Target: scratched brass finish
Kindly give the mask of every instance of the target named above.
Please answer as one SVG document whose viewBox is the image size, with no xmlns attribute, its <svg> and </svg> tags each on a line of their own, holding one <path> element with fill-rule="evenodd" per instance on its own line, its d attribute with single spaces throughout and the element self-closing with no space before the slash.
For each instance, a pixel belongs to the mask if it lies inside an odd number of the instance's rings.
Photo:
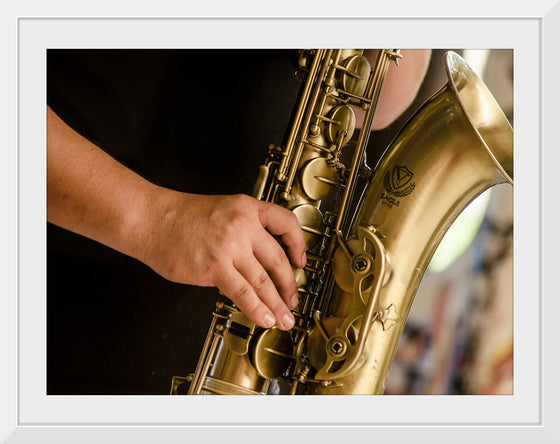
<svg viewBox="0 0 560 444">
<path fill-rule="evenodd" d="M 513 136 L 511 127 L 486 87 L 458 55 L 449 52 L 445 61 L 449 82 L 416 112 L 384 154 L 370 178 L 355 215 L 351 204 L 369 170 L 365 164 L 365 151 L 377 102 L 389 64 L 401 58 L 398 50 L 381 50 L 373 70 L 361 50 L 323 50 L 301 51 L 302 69 L 308 72 L 294 118 L 283 146 L 270 145 L 265 164 L 260 168 L 254 191 L 255 197 L 282 205 L 296 213 L 304 234 L 308 261 L 305 270 L 294 270 L 298 287 L 299 304 L 293 311 L 297 323 L 290 332 L 258 328 L 230 303 L 218 303 L 200 360 L 194 374 L 189 377 L 189 394 L 265 394 L 274 379 L 282 381 L 282 394 L 381 394 L 417 288 L 431 257 L 448 227 L 469 202 L 486 189 L 499 183 L 513 183 Z M 356 126 L 354 108 L 366 109 L 362 124 Z M 174 394 L 184 378 L 175 378 L 172 388 Z"/>
</svg>

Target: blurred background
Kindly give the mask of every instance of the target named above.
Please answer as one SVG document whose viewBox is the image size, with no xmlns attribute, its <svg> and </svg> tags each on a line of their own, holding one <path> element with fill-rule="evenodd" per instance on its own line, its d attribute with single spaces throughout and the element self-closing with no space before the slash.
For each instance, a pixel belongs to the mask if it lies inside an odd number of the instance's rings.
<svg viewBox="0 0 560 444">
<path fill-rule="evenodd" d="M 449 230 L 435 254 L 419 288 L 386 385 L 386 394 L 513 394 L 513 188 L 508 185 L 498 185 L 479 196 L 461 215 Z M 465 58 L 491 90 L 513 127 L 513 50 L 467 50 L 453 49 Z M 441 68 L 446 50 L 434 50 L 428 74 L 412 110 L 446 82 L 446 76 Z M 407 115 L 387 129 L 377 134 L 375 143 L 384 146 L 407 117 Z"/>
</svg>

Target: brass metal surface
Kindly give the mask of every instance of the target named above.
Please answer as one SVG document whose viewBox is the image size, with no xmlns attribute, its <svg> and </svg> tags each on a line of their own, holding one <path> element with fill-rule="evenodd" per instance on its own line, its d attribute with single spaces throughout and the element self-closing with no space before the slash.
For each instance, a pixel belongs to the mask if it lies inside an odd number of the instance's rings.
<svg viewBox="0 0 560 444">
<path fill-rule="evenodd" d="M 190 394 L 265 394 L 272 378 L 288 382 L 289 394 L 383 394 L 385 381 L 418 286 L 431 257 L 447 229 L 465 206 L 486 189 L 499 183 L 513 183 L 513 132 L 503 113 L 484 84 L 457 54 L 450 52 L 446 58 L 447 84 L 418 110 L 401 130 L 370 175 L 365 162 L 365 152 L 376 107 L 389 65 L 401 57 L 399 50 L 381 50 L 373 70 L 361 50 L 302 50 L 300 59 L 308 73 L 284 147 L 269 146 L 266 162 L 260 170 L 255 189 L 255 197 L 285 206 L 296 214 L 304 233 L 308 261 L 305 270 L 295 270 L 299 301 L 294 313 L 296 324 L 290 332 L 258 328 L 232 305 L 219 303 L 189 390 Z M 366 109 L 356 143 L 348 143 L 355 127 L 353 107 Z M 355 213 L 351 205 L 362 176 L 370 176 L 370 181 Z M 341 162 L 341 148 L 351 151 L 350 161 Z"/>
<path fill-rule="evenodd" d="M 283 331 L 276 328 L 272 328 L 263 331 L 255 341 L 252 354 L 252 362 L 259 375 L 265 378 L 274 379 L 281 377 L 288 369 L 290 364 L 294 358 L 294 346 L 289 332 Z"/>
<path fill-rule="evenodd" d="M 311 250 L 320 241 L 323 234 L 324 228 L 323 216 L 319 209 L 309 204 L 304 204 L 296 207 L 292 210 L 296 216 L 302 228 L 307 250 Z"/>
<path fill-rule="evenodd" d="M 378 304 L 379 315 L 371 327 L 363 355 L 364 362 L 350 374 L 338 379 L 336 386 L 308 385 L 311 394 L 379 394 L 383 392 L 385 380 L 417 288 L 431 257 L 448 227 L 469 202 L 489 187 L 501 183 L 513 183 L 513 132 L 505 116 L 485 86 L 460 57 L 451 52 L 447 57 L 448 84 L 419 110 L 407 124 L 387 151 L 376 168 L 373 180 L 369 185 L 354 224 L 354 230 L 364 224 L 375 226 L 384 236 L 383 244 L 387 254 L 391 259 L 392 277 L 380 290 Z M 351 274 L 350 263 L 339 267 Z M 387 320 L 394 327 L 387 329 Z"/>
<path fill-rule="evenodd" d="M 304 165 L 301 171 L 301 176 L 300 180 L 302 189 L 310 201 L 319 201 L 324 199 L 330 195 L 335 187 L 339 182 L 339 175 L 335 168 L 328 160 L 323 157 L 316 157 L 315 159 L 311 160 Z"/>
<path fill-rule="evenodd" d="M 332 110 L 329 116 L 329 123 L 327 128 L 328 132 L 328 138 L 331 143 L 337 145 L 345 145 L 350 141 L 354 133 L 355 127 L 355 115 L 351 107 L 347 105 L 339 105 Z"/>
<path fill-rule="evenodd" d="M 344 69 L 340 70 L 341 81 L 343 90 L 354 95 L 360 96 L 364 93 L 370 74 L 371 68 L 368 59 L 362 55 L 354 55 L 345 60 L 344 64 Z"/>
</svg>

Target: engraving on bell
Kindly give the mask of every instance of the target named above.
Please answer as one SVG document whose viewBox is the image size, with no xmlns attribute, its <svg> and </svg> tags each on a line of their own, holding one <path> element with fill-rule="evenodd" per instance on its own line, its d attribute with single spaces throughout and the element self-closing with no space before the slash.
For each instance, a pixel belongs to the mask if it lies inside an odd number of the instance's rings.
<svg viewBox="0 0 560 444">
<path fill-rule="evenodd" d="M 323 216 L 319 209 L 309 204 L 304 204 L 296 207 L 292 210 L 298 219 L 303 232 L 307 251 L 313 248 L 322 237 L 324 230 Z"/>
<path fill-rule="evenodd" d="M 371 69 L 370 63 L 366 57 L 359 55 L 351 56 L 343 62 L 343 66 L 345 66 L 346 71 L 342 72 L 342 88 L 349 93 L 362 96 L 365 90 Z"/>
<path fill-rule="evenodd" d="M 376 317 L 382 324 L 383 330 L 387 330 L 389 329 L 401 321 L 402 319 L 400 315 L 396 309 L 394 304 L 392 302 L 386 309 L 381 311 L 377 313 Z"/>
<path fill-rule="evenodd" d="M 398 189 L 403 187 L 409 183 L 412 178 L 414 174 L 405 166 L 400 166 L 398 165 L 394 167 L 392 174 L 392 178 L 391 176 L 393 188 Z"/>
<path fill-rule="evenodd" d="M 323 157 L 318 157 L 306 163 L 301 172 L 301 182 L 302 188 L 306 195 L 312 200 L 321 200 L 327 197 L 333 190 L 339 179 L 337 170 Z"/>
<path fill-rule="evenodd" d="M 327 129 L 328 137 L 331 143 L 339 145 L 341 136 L 343 137 L 342 145 L 348 144 L 355 130 L 355 115 L 351 107 L 347 105 L 339 105 L 330 112 L 329 118 L 338 122 L 336 123 L 329 122 Z"/>
</svg>

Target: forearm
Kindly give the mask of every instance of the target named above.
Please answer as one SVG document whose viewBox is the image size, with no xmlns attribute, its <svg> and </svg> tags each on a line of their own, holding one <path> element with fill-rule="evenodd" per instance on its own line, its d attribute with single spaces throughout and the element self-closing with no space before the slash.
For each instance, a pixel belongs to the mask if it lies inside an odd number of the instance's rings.
<svg viewBox="0 0 560 444">
<path fill-rule="evenodd" d="M 403 57 L 399 62 L 399 67 L 394 63 L 390 64 L 386 79 L 383 87 L 374 119 L 373 125 L 373 129 L 377 130 L 385 128 L 402 114 L 412 103 L 418 92 L 427 71 L 431 55 L 431 50 L 427 49 L 402 49 L 401 53 Z M 378 54 L 378 50 L 367 50 L 365 54 L 374 66 Z M 359 116 L 364 116 L 363 112 L 359 110 L 357 112 Z"/>
<path fill-rule="evenodd" d="M 126 254 L 137 257 L 149 215 L 150 201 L 157 187 L 124 166 L 66 125 L 51 109 L 47 107 L 47 217 L 48 221 L 67 229 L 93 239 Z"/>
<path fill-rule="evenodd" d="M 93 239 L 143 262 L 165 278 L 179 283 L 217 287 L 234 301 L 253 321 L 262 326 L 271 327 L 274 323 L 287 331 L 295 321 L 288 308 L 297 305 L 297 288 L 290 263 L 301 268 L 305 266 L 305 243 L 296 216 L 290 210 L 246 196 L 206 196 L 179 192 L 155 186 L 121 164 L 71 129 L 51 110 L 47 108 L 47 218 L 50 222 Z M 286 248 L 285 252 L 273 236 L 279 236 Z"/>
</svg>

